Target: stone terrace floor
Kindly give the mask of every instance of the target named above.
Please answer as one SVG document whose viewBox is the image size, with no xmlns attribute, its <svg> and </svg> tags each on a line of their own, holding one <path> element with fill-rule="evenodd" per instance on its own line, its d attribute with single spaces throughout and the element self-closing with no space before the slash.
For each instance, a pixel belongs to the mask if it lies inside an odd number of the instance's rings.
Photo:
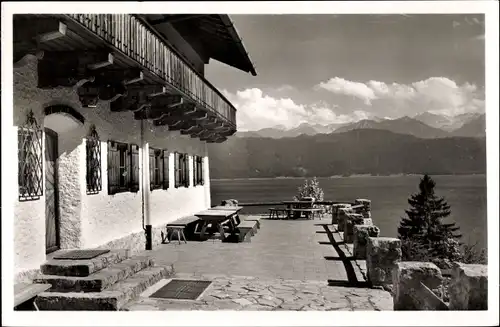
<svg viewBox="0 0 500 327">
<path fill-rule="evenodd" d="M 330 241 L 323 225 L 328 220 L 273 220 L 261 219 L 261 227 L 249 243 L 223 243 L 217 240 L 210 240 L 202 242 L 191 242 L 179 244 L 175 241 L 170 244 L 161 245 L 158 249 L 150 252 L 158 265 L 168 265 L 173 264 L 176 272 L 176 278 L 208 279 L 214 281 L 198 301 L 192 301 L 154 299 L 147 297 L 162 284 L 154 286 L 147 290 L 138 298 L 125 306 L 124 310 L 392 310 L 392 299 L 390 293 L 382 290 L 366 288 L 356 284 L 351 270 L 349 277 L 341 258 Z"/>
</svg>

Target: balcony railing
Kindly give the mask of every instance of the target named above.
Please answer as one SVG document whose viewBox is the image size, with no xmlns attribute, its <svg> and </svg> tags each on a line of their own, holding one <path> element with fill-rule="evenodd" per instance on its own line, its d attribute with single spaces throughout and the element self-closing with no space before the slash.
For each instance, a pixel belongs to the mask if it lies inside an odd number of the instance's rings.
<svg viewBox="0 0 500 327">
<path fill-rule="evenodd" d="M 144 24 L 135 16 L 127 14 L 69 14 L 68 16 L 75 20 L 116 48 L 135 60 L 150 71 L 159 76 L 171 85 L 214 113 L 220 118 L 236 126 L 236 109 L 223 95 L 202 76 L 194 70 Z"/>
</svg>

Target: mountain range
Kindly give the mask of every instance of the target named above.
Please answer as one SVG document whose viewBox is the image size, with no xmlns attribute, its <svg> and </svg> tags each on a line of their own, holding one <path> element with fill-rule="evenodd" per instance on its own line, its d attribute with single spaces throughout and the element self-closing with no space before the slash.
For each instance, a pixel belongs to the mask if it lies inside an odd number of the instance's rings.
<svg viewBox="0 0 500 327">
<path fill-rule="evenodd" d="M 210 172 L 212 178 L 238 178 L 296 176 L 313 176 L 324 177 L 336 175 L 367 174 L 379 175 L 424 173 L 435 174 L 484 174 L 486 170 L 486 143 L 484 137 L 467 137 L 421 138 L 412 135 L 395 133 L 387 130 L 368 128 L 327 134 L 305 135 L 275 139 L 266 137 L 233 137 L 221 144 L 208 144 L 210 159 Z M 463 133 L 471 131 L 465 124 Z"/>
<path fill-rule="evenodd" d="M 425 112 L 412 117 L 405 116 L 397 119 L 383 119 L 377 118 L 361 120 L 357 122 L 349 123 L 337 123 L 325 125 L 304 123 L 294 128 L 286 129 L 282 126 L 262 129 L 257 131 L 237 132 L 235 137 L 263 137 L 276 139 L 294 137 L 301 135 L 310 135 L 336 133 L 341 133 L 353 130 L 364 129 L 378 129 L 390 131 L 395 133 L 411 135 L 421 138 L 440 138 L 457 136 L 472 137 L 485 137 L 485 114 L 473 113 L 468 113 L 459 115 L 452 117 Z"/>
</svg>

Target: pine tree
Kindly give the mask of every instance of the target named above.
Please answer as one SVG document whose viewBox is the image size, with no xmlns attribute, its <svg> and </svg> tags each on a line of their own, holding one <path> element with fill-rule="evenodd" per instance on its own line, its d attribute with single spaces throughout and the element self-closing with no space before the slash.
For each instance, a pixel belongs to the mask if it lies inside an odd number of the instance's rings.
<svg viewBox="0 0 500 327">
<path fill-rule="evenodd" d="M 419 184 L 419 193 L 411 195 L 408 201 L 411 208 L 405 211 L 407 216 L 401 220 L 398 230 L 399 238 L 403 241 L 411 241 L 428 250 L 430 255 L 440 257 L 448 252 L 449 239 L 459 239 L 461 235 L 455 233 L 460 229 L 453 223 L 443 223 L 443 219 L 449 216 L 451 212 L 450 207 L 446 202 L 444 198 L 436 196 L 434 190 L 436 184 L 429 175 L 424 175 Z"/>
</svg>

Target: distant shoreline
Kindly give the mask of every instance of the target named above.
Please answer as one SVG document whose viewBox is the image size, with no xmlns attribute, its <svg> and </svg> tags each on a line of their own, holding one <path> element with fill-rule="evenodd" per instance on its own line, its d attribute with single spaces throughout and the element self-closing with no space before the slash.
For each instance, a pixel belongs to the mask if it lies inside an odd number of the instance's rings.
<svg viewBox="0 0 500 327">
<path fill-rule="evenodd" d="M 316 177 L 319 179 L 326 179 L 349 178 L 361 178 L 368 177 L 373 178 L 384 177 L 382 178 L 391 177 L 410 177 L 421 176 L 425 174 L 423 173 L 421 174 L 400 174 L 382 175 L 360 174 L 355 174 L 346 176 L 340 175 L 334 175 L 326 177 Z M 221 181 L 244 180 L 269 180 L 273 179 L 277 180 L 284 179 L 310 179 L 315 177 L 313 176 L 300 177 L 284 176 L 278 177 L 250 177 L 246 178 L 242 177 L 236 178 L 211 178 L 211 181 Z M 477 174 L 436 174 L 431 176 L 486 176 L 486 173 L 479 173 Z"/>
</svg>

